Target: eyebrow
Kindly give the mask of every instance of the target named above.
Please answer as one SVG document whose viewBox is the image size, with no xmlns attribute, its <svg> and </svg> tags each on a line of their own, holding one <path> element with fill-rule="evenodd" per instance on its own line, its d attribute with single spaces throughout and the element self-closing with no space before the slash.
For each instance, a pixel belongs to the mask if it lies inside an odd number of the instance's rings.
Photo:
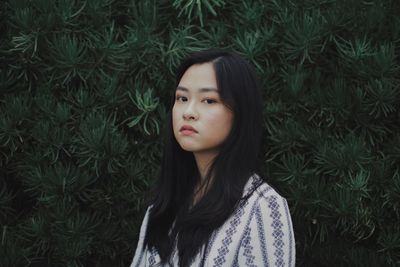
<svg viewBox="0 0 400 267">
<path fill-rule="evenodd" d="M 201 93 L 206 92 L 217 92 L 218 94 L 218 89 L 214 88 L 200 88 L 199 90 Z M 184 92 L 188 92 L 190 91 L 186 88 L 182 86 L 179 86 L 175 89 L 177 90 L 186 91 Z"/>
</svg>

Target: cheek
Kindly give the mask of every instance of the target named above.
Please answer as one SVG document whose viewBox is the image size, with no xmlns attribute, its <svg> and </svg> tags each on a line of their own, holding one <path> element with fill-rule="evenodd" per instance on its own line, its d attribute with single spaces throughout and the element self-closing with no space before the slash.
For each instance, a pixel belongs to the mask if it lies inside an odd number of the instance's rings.
<svg viewBox="0 0 400 267">
<path fill-rule="evenodd" d="M 221 132 L 221 130 L 222 128 L 224 133 L 225 132 L 229 133 L 232 126 L 233 120 L 233 115 L 229 112 L 223 111 L 225 112 L 220 112 L 215 114 L 211 114 L 211 115 L 209 118 L 210 125 L 211 125 L 215 126 L 212 128 L 216 131 Z"/>
<path fill-rule="evenodd" d="M 225 121 L 226 125 L 225 126 L 227 130 L 226 134 L 228 135 L 231 131 L 233 124 L 234 117 L 232 112 L 230 111 L 229 110 L 225 116 Z"/>
<path fill-rule="evenodd" d="M 174 128 L 175 128 L 176 124 L 178 120 L 177 121 L 178 117 L 178 113 L 176 108 L 174 107 L 173 106 L 172 113 L 172 123 Z"/>
<path fill-rule="evenodd" d="M 226 116 L 224 122 L 225 126 L 224 124 L 224 128 L 226 129 L 226 134 L 229 134 L 231 130 L 233 122 L 233 118 L 230 114 L 229 116 Z"/>
</svg>

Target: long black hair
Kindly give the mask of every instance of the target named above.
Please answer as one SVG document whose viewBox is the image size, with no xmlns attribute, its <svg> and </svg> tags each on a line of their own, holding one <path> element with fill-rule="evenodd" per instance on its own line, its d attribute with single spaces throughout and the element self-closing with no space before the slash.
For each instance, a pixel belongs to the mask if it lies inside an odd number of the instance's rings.
<svg viewBox="0 0 400 267">
<path fill-rule="evenodd" d="M 151 197 L 147 204 L 151 206 L 144 246 L 151 250 L 155 248 L 164 264 L 172 260 L 172 252 L 176 241 L 179 258 L 179 266 L 189 266 L 200 251 L 203 245 L 207 243 L 213 231 L 222 225 L 234 211 L 241 199 L 244 186 L 252 174 L 259 172 L 259 162 L 258 157 L 262 136 L 262 97 L 259 83 L 253 66 L 246 60 L 236 53 L 217 49 L 211 49 L 190 54 L 178 67 L 176 75 L 176 87 L 187 69 L 194 64 L 212 63 L 216 74 L 216 79 L 221 101 L 233 111 L 233 123 L 231 131 L 221 146 L 218 154 L 214 159 L 204 179 L 207 183 L 212 179 L 211 187 L 198 202 L 191 208 L 195 187 L 200 181 L 199 173 L 193 153 L 183 150 L 177 142 L 174 136 L 172 124 L 172 108 L 175 101 L 174 94 L 168 111 L 162 160 L 159 177 L 151 191 Z"/>
</svg>

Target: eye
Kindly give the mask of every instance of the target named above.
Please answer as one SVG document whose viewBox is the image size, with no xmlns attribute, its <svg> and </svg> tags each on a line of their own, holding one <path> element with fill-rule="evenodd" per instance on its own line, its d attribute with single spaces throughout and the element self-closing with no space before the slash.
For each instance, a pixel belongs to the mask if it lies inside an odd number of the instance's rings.
<svg viewBox="0 0 400 267">
<path fill-rule="evenodd" d="M 216 101 L 212 99 L 206 99 L 203 101 L 208 101 L 208 104 L 216 103 Z"/>
<path fill-rule="evenodd" d="M 175 100 L 178 101 L 182 98 L 186 98 L 187 97 L 180 96 L 176 96 Z"/>
</svg>

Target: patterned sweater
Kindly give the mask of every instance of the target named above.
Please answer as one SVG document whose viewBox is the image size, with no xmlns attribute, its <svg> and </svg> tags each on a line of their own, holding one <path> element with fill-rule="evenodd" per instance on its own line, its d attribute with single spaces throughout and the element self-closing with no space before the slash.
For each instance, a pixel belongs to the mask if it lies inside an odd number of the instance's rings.
<svg viewBox="0 0 400 267">
<path fill-rule="evenodd" d="M 193 267 L 198 267 L 202 266 L 211 267 L 224 266 L 228 267 L 237 266 L 260 266 L 291 267 L 295 266 L 295 239 L 293 231 L 292 223 L 286 199 L 281 196 L 271 187 L 266 183 L 261 181 L 261 177 L 254 173 L 244 187 L 243 196 L 250 192 L 254 191 L 247 201 L 242 201 L 241 204 L 221 227 L 215 230 L 207 244 L 203 246 L 200 252 L 196 257 L 191 265 Z M 155 249 L 151 250 L 143 249 L 143 244 L 148 220 L 149 208 L 148 208 L 143 220 L 140 231 L 138 243 L 131 267 L 160 266 L 160 258 Z M 175 247 L 173 259 L 173 267 L 178 266 L 178 255 Z M 263 183 L 256 189 L 255 189 L 260 182 Z"/>
</svg>

